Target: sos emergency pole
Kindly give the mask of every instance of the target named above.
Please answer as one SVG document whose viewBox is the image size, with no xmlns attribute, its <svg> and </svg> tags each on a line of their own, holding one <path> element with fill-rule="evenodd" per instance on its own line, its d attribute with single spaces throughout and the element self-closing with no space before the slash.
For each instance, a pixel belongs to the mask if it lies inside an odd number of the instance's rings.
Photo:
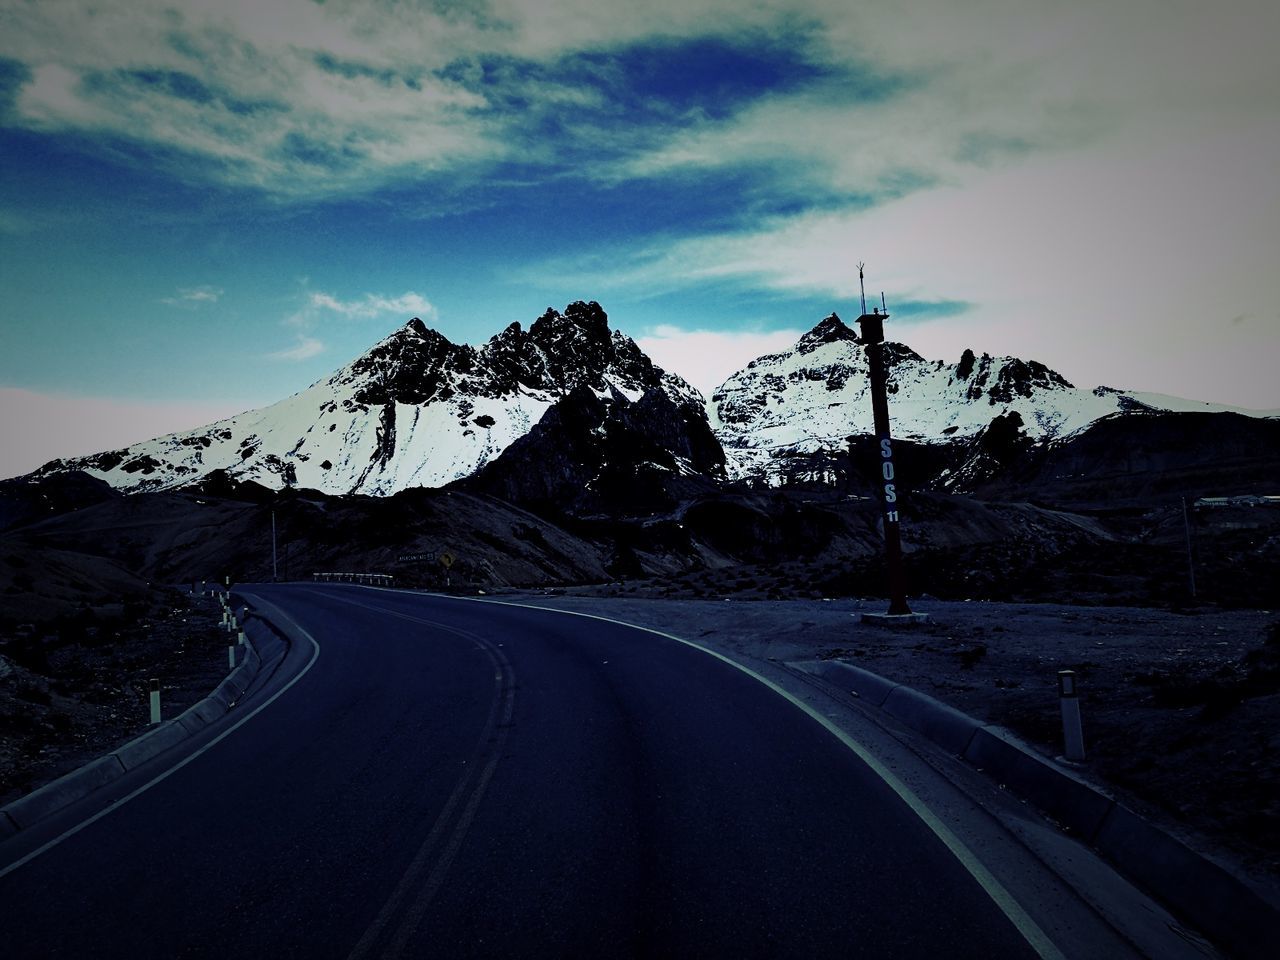
<svg viewBox="0 0 1280 960">
<path fill-rule="evenodd" d="M 861 338 L 868 360 L 874 427 L 879 457 L 879 471 L 890 602 L 888 616 L 911 616 L 912 612 L 907 604 L 900 535 L 899 512 L 899 495 L 894 461 L 887 400 L 887 371 L 883 354 L 884 331 L 883 322 L 890 315 L 875 308 L 871 315 L 865 312 L 865 292 L 862 298 L 862 314 L 857 321 L 861 329 Z M 860 286 L 863 278 L 861 263 L 859 269 Z"/>
</svg>

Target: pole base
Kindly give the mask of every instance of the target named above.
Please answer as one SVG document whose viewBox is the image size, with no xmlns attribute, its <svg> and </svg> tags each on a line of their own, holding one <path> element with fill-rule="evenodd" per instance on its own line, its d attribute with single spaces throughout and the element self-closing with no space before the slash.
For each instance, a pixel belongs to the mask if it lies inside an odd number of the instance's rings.
<svg viewBox="0 0 1280 960">
<path fill-rule="evenodd" d="M 926 623 L 930 621 L 930 615 L 926 613 L 893 614 L 885 613 L 861 613 L 860 618 L 861 622 L 867 624 L 892 627 L 913 625 Z"/>
</svg>

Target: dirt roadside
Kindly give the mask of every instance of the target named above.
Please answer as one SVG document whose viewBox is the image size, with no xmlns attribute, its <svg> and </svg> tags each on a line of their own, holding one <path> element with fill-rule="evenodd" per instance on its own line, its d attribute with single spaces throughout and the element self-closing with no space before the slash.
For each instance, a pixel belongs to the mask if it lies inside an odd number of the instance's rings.
<svg viewBox="0 0 1280 960">
<path fill-rule="evenodd" d="M 145 731 L 149 723 L 148 679 L 160 679 L 162 717 L 172 718 L 211 692 L 228 672 L 227 633 L 218 626 L 221 609 L 216 599 L 169 589 L 153 589 L 147 599 L 83 610 L 39 625 L 16 622 L 0 630 L 0 805 L 13 800 L 107 752 Z"/>
</svg>

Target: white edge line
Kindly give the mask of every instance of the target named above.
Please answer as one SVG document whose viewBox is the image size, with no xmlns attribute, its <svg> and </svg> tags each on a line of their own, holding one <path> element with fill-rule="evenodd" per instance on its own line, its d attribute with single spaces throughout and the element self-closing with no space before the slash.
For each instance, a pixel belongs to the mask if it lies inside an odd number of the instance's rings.
<svg viewBox="0 0 1280 960">
<path fill-rule="evenodd" d="M 698 643 L 652 628 L 595 614 L 495 599 L 429 594 L 440 598 L 518 607 L 587 618 L 644 631 L 691 647 L 732 666 L 763 685 L 802 711 L 828 731 L 884 781 L 949 850 L 1043 960 L 1066 960 L 1065 956 L 1009 892 L 970 849 L 928 807 L 909 787 L 881 763 L 864 747 L 830 720 L 766 677 L 743 664 Z M 402 595 L 404 591 L 388 590 Z"/>
<path fill-rule="evenodd" d="M 277 613 L 292 624 L 314 646 L 311 658 L 298 674 L 268 699 L 209 742 L 154 778 L 108 806 L 0 870 L 1 879 L 114 811 L 178 771 L 211 749 L 269 706 L 306 675 L 320 655 L 320 646 L 310 634 L 273 604 L 265 603 L 274 607 Z"/>
</svg>

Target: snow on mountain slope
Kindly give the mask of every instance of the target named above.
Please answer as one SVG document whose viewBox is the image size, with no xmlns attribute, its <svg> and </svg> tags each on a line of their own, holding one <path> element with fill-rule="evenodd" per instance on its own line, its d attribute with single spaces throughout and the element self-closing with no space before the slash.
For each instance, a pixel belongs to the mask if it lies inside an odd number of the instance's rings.
<svg viewBox="0 0 1280 960">
<path fill-rule="evenodd" d="M 708 419 L 724 447 L 731 477 L 781 482 L 783 464 L 793 455 L 845 449 L 848 436 L 874 433 L 866 356 L 857 334 L 833 313 L 804 335 L 791 350 L 758 358 L 715 389 L 708 405 Z M 1221 411 L 1225 407 L 1150 394 L 1130 393 L 1103 387 L 1081 390 L 1041 363 L 1009 357 L 976 356 L 967 349 L 957 364 L 926 360 L 901 343 L 887 342 L 884 347 L 889 372 L 888 391 L 893 436 L 932 444 L 971 439 L 1000 415 L 1018 413 L 1024 434 L 1032 441 L 1047 441 L 1077 433 L 1103 417 L 1144 410 Z"/>
<path fill-rule="evenodd" d="M 216 469 L 273 488 L 296 485 L 335 494 L 358 493 L 384 496 L 413 486 L 439 486 L 473 473 L 528 431 L 559 398 L 582 385 L 605 397 L 617 393 L 633 401 L 651 389 L 666 393 L 678 406 L 702 410 L 703 396 L 680 378 L 656 368 L 630 338 L 609 329 L 605 312 L 595 303 L 576 302 L 562 314 L 550 309 L 526 331 L 516 322 L 478 348 L 452 343 L 416 318 L 333 375 L 280 402 L 191 431 L 177 433 L 89 457 L 54 461 L 37 471 L 37 475 L 79 469 L 128 491 L 172 488 L 195 482 Z"/>
</svg>

